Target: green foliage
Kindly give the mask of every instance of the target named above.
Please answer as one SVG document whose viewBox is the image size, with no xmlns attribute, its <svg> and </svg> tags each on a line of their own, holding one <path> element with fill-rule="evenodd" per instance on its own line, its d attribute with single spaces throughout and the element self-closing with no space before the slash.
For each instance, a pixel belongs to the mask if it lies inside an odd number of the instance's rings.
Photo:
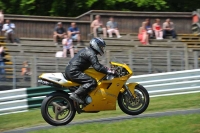
<svg viewBox="0 0 200 133">
<path fill-rule="evenodd" d="M 90 10 L 110 10 L 129 11 L 192 11 L 197 9 L 198 7 L 199 0 L 187 1 L 189 0 L 58 0 L 5 0 L 0 0 L 0 9 L 3 9 L 6 14 L 13 14 L 32 15 L 36 15 L 57 16 L 77 16 Z"/>
</svg>

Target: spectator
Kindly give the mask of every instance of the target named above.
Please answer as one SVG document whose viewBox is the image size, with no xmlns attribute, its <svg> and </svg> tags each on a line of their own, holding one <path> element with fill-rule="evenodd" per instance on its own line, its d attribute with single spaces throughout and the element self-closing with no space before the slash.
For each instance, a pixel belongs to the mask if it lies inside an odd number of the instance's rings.
<svg viewBox="0 0 200 133">
<path fill-rule="evenodd" d="M 0 35 L 2 35 L 2 31 L 4 20 L 4 15 L 2 10 L 0 10 L 0 32 L 1 34 Z"/>
<path fill-rule="evenodd" d="M 62 22 L 58 22 L 57 25 L 54 30 L 54 35 L 53 36 L 55 45 L 58 45 L 58 39 L 63 39 L 65 34 L 66 34 L 66 31 L 64 27 L 63 29 Z"/>
<path fill-rule="evenodd" d="M 156 21 L 153 25 L 153 30 L 155 34 L 156 39 L 160 40 L 163 39 L 163 33 L 160 23 L 160 19 L 156 19 L 155 21 Z"/>
<path fill-rule="evenodd" d="M 23 66 L 21 70 L 21 75 L 23 76 L 27 75 L 31 75 L 30 68 L 27 61 L 24 61 L 23 64 Z"/>
<path fill-rule="evenodd" d="M 2 31 L 6 32 L 5 33 L 5 35 L 8 42 L 9 39 L 11 43 L 15 43 L 14 38 L 14 34 L 15 24 L 10 22 L 11 21 L 7 19 L 6 22 L 7 23 L 3 25 L 3 27 Z"/>
<path fill-rule="evenodd" d="M 74 51 L 72 41 L 73 40 L 69 38 L 68 35 L 64 35 L 64 39 L 62 40 L 63 48 L 63 57 L 66 57 L 67 53 L 67 49 L 68 50 L 70 51 L 70 55 L 72 59 L 74 56 Z"/>
<path fill-rule="evenodd" d="M 146 30 L 149 36 L 149 37 L 153 37 L 153 32 L 152 27 L 150 21 L 150 19 L 147 19 L 145 20 L 146 24 Z"/>
<path fill-rule="evenodd" d="M 143 22 L 141 27 L 139 29 L 138 39 L 139 39 L 141 43 L 145 45 L 149 45 L 149 38 L 148 34 L 146 30 L 146 22 Z"/>
<path fill-rule="evenodd" d="M 109 20 L 111 21 L 108 21 L 106 25 L 107 27 L 107 31 L 109 35 L 109 37 L 112 37 L 112 34 L 115 33 L 117 37 L 117 38 L 121 38 L 120 33 L 119 35 L 119 31 L 117 27 L 117 22 L 114 22 L 114 18 L 112 17 L 111 16 Z"/>
<path fill-rule="evenodd" d="M 77 46 L 79 43 L 80 45 L 80 32 L 78 28 L 76 27 L 76 23 L 71 23 L 71 27 L 68 28 L 68 36 L 72 38 L 72 40 L 77 40 L 78 42 Z"/>
<path fill-rule="evenodd" d="M 3 76 L 5 73 L 5 72 L 4 65 L 5 67 L 3 56 L 4 58 L 4 54 L 5 54 L 3 46 L 0 45 L 0 80 L 3 80 Z"/>
<path fill-rule="evenodd" d="M 24 61 L 23 64 L 21 71 L 21 76 L 25 76 L 23 78 L 23 80 L 28 81 L 26 80 L 30 80 L 30 77 L 26 77 L 28 76 L 32 75 L 31 74 L 30 68 L 27 61 Z"/>
<path fill-rule="evenodd" d="M 96 15 L 95 18 L 95 20 L 91 23 L 91 27 L 93 31 L 94 37 L 97 37 L 97 31 L 99 33 L 103 33 L 103 36 L 106 37 L 106 29 L 107 28 L 103 27 L 103 23 L 100 19 L 100 15 Z"/>
<path fill-rule="evenodd" d="M 176 34 L 174 28 L 174 23 L 169 20 L 171 19 L 166 19 L 166 22 L 163 23 L 163 36 L 165 39 L 166 35 L 167 34 L 171 34 L 174 40 L 176 38 Z"/>
</svg>

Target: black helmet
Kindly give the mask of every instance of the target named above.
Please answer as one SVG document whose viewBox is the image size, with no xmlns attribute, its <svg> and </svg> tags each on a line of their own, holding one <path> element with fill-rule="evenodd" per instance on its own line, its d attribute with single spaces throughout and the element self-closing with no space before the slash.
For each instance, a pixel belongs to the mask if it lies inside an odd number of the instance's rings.
<svg viewBox="0 0 200 133">
<path fill-rule="evenodd" d="M 94 38 L 90 40 L 90 47 L 95 50 L 95 51 L 101 55 L 105 54 L 104 53 L 104 48 L 106 45 L 105 41 L 101 38 Z"/>
</svg>

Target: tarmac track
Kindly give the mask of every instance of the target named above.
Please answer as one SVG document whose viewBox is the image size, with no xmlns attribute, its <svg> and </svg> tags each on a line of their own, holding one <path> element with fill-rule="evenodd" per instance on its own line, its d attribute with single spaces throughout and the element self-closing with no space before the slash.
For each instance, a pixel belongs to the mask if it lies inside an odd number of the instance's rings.
<svg viewBox="0 0 200 133">
<path fill-rule="evenodd" d="M 200 113 L 200 109 L 192 109 L 188 110 L 184 110 L 172 111 L 163 112 L 151 113 L 143 114 L 135 116 L 123 115 L 125 116 L 115 117 L 105 118 L 92 120 L 88 120 L 76 122 L 72 122 L 67 125 L 64 126 L 66 127 L 76 125 L 83 124 L 94 123 L 101 122 L 99 123 L 110 122 L 114 122 L 118 121 L 131 119 L 138 118 L 156 117 L 169 116 L 177 115 L 192 114 Z M 41 126 L 37 126 L 33 127 L 25 128 L 16 129 L 3 132 L 1 133 L 26 133 L 32 131 L 48 129 L 57 128 L 56 126 L 47 125 L 43 125 Z M 61 127 L 65 127 L 63 126 L 58 126 Z"/>
</svg>

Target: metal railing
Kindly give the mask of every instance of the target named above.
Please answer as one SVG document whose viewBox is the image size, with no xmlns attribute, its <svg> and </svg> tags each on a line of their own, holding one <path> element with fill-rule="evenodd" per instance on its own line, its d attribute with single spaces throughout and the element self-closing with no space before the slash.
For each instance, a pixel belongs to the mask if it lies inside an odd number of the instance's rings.
<svg viewBox="0 0 200 133">
<path fill-rule="evenodd" d="M 153 74 L 142 75 L 136 76 L 132 76 L 128 81 L 128 83 L 135 82 L 137 82 L 144 86 L 148 91 L 151 97 L 174 95 L 200 92 L 200 69 L 196 69 L 192 70 L 187 70 L 174 72 L 170 72 Z M 46 95 L 51 93 L 51 92 L 56 90 L 56 88 L 55 87 L 45 86 L 40 86 L 42 87 L 27 88 L 17 89 L 4 91 L 0 91 L 0 115 L 24 111 L 26 111 L 33 108 L 37 108 L 41 106 L 41 103 L 43 99 Z M 67 91 L 69 90 L 65 89 L 63 90 Z"/>
<path fill-rule="evenodd" d="M 148 74 L 155 73 L 160 73 L 164 72 L 177 71 L 191 69 L 195 69 L 199 68 L 199 53 L 196 51 L 185 54 L 185 51 L 179 51 L 173 50 L 161 51 L 161 53 L 157 53 L 160 51 L 144 51 L 136 52 L 132 50 L 127 50 L 129 51 L 119 52 L 107 51 L 104 57 L 100 57 L 100 62 L 105 65 L 109 66 L 109 62 L 112 57 L 115 57 L 125 63 L 129 65 L 134 72 L 134 75 Z M 65 67 L 70 58 L 66 58 L 44 57 L 37 57 L 35 56 L 31 57 L 15 56 L 11 57 L 12 65 L 8 65 L 4 66 L 6 72 L 5 74 L 6 80 L 0 82 L 0 90 L 5 89 L 25 88 L 30 87 L 34 87 L 38 86 L 37 80 L 39 75 L 43 73 L 48 73 L 63 72 L 65 71 Z M 22 65 L 24 61 L 28 61 L 29 66 L 27 67 L 31 69 L 31 75 L 21 76 L 21 71 Z"/>
</svg>

